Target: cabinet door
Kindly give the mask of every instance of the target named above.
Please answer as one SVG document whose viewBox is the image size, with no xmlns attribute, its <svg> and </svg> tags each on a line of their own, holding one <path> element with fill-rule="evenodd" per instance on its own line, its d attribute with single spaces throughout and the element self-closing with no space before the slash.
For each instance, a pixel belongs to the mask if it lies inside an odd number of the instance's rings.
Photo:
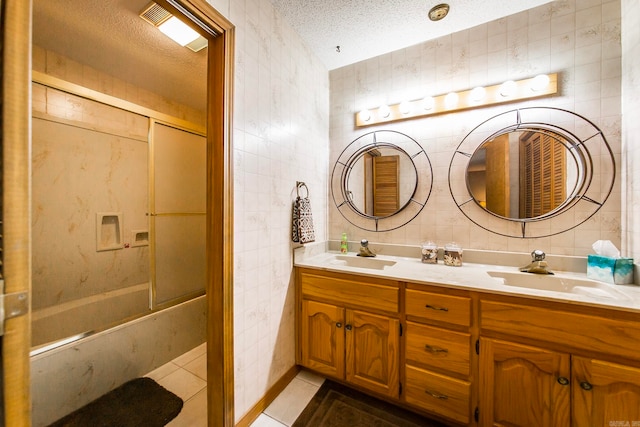
<svg viewBox="0 0 640 427">
<path fill-rule="evenodd" d="M 303 300 L 301 318 L 301 361 L 302 365 L 328 376 L 343 379 L 344 375 L 344 354 L 345 348 L 344 323 L 344 309 L 334 305 L 321 303 L 309 300 Z"/>
<path fill-rule="evenodd" d="M 575 426 L 640 426 L 640 368 L 627 366 L 574 356 L 572 360 L 572 370 L 573 418 Z"/>
<path fill-rule="evenodd" d="M 497 340 L 482 338 L 480 346 L 480 426 L 552 426 L 565 427 L 570 425 L 570 389 L 569 385 L 570 371 L 570 358 L 568 354 L 554 352 L 539 348 Z"/>
<path fill-rule="evenodd" d="M 354 310 L 347 310 L 346 341 L 347 381 L 378 393 L 397 398 L 399 394 L 399 352 L 399 320 Z"/>
</svg>

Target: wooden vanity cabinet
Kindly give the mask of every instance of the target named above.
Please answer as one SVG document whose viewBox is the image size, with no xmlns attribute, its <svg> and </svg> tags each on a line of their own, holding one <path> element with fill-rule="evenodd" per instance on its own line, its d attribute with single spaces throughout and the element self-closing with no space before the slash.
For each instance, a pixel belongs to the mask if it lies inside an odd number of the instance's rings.
<svg viewBox="0 0 640 427">
<path fill-rule="evenodd" d="M 399 393 L 399 350 L 400 322 L 398 316 L 399 286 L 397 282 L 310 270 L 300 269 L 298 273 L 298 300 L 299 306 L 297 363 L 328 377 L 345 381 L 378 394 L 398 399 Z"/>
<path fill-rule="evenodd" d="M 480 346 L 480 426 L 570 426 L 570 355 L 505 341 L 481 338 Z"/>
<path fill-rule="evenodd" d="M 402 398 L 408 404 L 466 425 L 470 423 L 471 418 L 472 372 L 471 362 L 473 349 L 470 328 L 472 324 L 471 311 L 472 299 L 464 294 L 453 295 L 444 293 L 442 289 L 432 288 L 420 285 L 408 284 L 405 293 L 406 332 L 405 336 L 404 391 Z"/>
<path fill-rule="evenodd" d="M 628 366 L 594 359 L 572 356 L 572 378 L 571 389 L 573 400 L 573 406 L 572 417 L 574 426 L 581 427 L 619 425 L 640 426 L 640 362 L 632 366 Z"/>
<path fill-rule="evenodd" d="M 480 303 L 480 318 L 481 336 L 479 350 L 479 418 L 481 426 L 570 426 L 583 427 L 640 424 L 640 322 L 635 315 L 612 310 L 579 307 L 571 308 L 555 303 L 525 303 L 511 299 L 496 301 L 482 299 Z"/>
</svg>

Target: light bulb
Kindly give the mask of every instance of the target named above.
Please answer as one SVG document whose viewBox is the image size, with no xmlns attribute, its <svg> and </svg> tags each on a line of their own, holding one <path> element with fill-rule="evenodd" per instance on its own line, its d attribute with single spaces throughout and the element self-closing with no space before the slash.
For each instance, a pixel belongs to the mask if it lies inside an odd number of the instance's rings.
<svg viewBox="0 0 640 427">
<path fill-rule="evenodd" d="M 508 81 L 503 82 L 499 89 L 499 92 L 502 97 L 508 97 L 512 96 L 515 92 L 516 88 L 516 83 L 512 80 L 508 80 Z"/>
<path fill-rule="evenodd" d="M 371 114 L 369 110 L 367 109 L 362 109 L 364 110 L 360 111 L 359 116 L 362 121 L 367 122 L 371 119 Z"/>
<path fill-rule="evenodd" d="M 411 105 L 408 101 L 404 101 L 400 103 L 399 108 L 400 112 L 404 115 L 409 114 L 409 113 L 411 109 Z"/>
<path fill-rule="evenodd" d="M 445 106 L 448 108 L 452 108 L 456 106 L 458 102 L 458 94 L 454 92 L 451 92 L 445 96 Z"/>
<path fill-rule="evenodd" d="M 423 102 L 423 106 L 424 110 L 430 110 L 434 108 L 435 104 L 435 100 L 432 96 L 428 96 L 424 98 Z"/>
<path fill-rule="evenodd" d="M 379 113 L 380 117 L 384 118 L 388 118 L 391 112 L 389 106 L 385 104 L 379 107 Z"/>
<path fill-rule="evenodd" d="M 470 99 L 474 102 L 478 102 L 482 100 L 485 97 L 486 91 L 484 87 L 476 87 L 470 91 Z"/>
<path fill-rule="evenodd" d="M 542 74 L 534 77 L 531 83 L 531 90 L 536 92 L 539 91 L 543 90 L 548 85 L 550 80 L 548 75 L 544 74 Z"/>
</svg>

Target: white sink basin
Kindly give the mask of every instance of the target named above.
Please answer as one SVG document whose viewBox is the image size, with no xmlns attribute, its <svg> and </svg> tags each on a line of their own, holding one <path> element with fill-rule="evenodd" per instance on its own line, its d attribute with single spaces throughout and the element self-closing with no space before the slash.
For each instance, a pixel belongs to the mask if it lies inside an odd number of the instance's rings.
<svg viewBox="0 0 640 427">
<path fill-rule="evenodd" d="M 342 265 L 352 267 L 363 268 L 368 269 L 383 270 L 396 264 L 396 261 L 386 260 L 377 258 L 369 257 L 363 257 L 343 255 L 336 255 L 329 263 L 333 265 Z"/>
<path fill-rule="evenodd" d="M 572 278 L 553 275 L 544 275 L 518 272 L 498 271 L 488 271 L 487 273 L 492 277 L 502 279 L 504 284 L 508 286 L 522 287 L 531 289 L 583 295 L 595 298 L 618 299 L 629 299 L 625 294 L 617 290 L 611 285 L 606 284 L 586 279 Z"/>
</svg>

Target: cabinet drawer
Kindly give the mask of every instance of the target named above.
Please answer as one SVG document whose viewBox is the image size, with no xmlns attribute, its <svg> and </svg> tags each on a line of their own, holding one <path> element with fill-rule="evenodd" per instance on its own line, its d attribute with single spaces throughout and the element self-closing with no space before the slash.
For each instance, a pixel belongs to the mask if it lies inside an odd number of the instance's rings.
<svg viewBox="0 0 640 427">
<path fill-rule="evenodd" d="M 640 359 L 640 322 L 621 319 L 616 319 L 616 312 L 612 310 L 611 315 L 606 317 L 518 304 L 482 300 L 480 307 L 480 323 L 482 331 L 494 331 L 515 336 L 554 343 L 567 347 L 608 354 L 613 352 L 617 355 L 634 359 Z"/>
<path fill-rule="evenodd" d="M 457 421 L 464 424 L 468 424 L 470 417 L 470 383 L 466 381 L 462 381 L 407 365 L 406 370 L 406 380 L 405 399 L 407 403 L 414 405 L 432 412 Z"/>
<path fill-rule="evenodd" d="M 406 341 L 406 357 L 407 361 L 411 361 L 427 365 L 466 376 L 470 374 L 470 334 L 455 332 L 411 322 L 407 322 Z"/>
<path fill-rule="evenodd" d="M 320 275 L 307 272 L 300 273 L 301 283 L 300 288 L 303 296 L 314 297 L 320 299 L 333 301 L 347 307 L 354 306 L 380 310 L 394 313 L 398 313 L 399 289 L 397 283 L 393 282 L 389 282 L 389 285 L 380 283 L 381 281 L 374 279 L 368 280 L 364 277 L 362 281 L 355 279 L 345 279 L 336 277 Z M 390 285 L 394 283 L 395 286 Z"/>
<path fill-rule="evenodd" d="M 434 320 L 469 327 L 471 319 L 471 299 L 467 297 L 461 297 L 421 291 L 418 290 L 406 289 L 406 314 L 409 316 L 416 316 L 428 320 Z"/>
</svg>

